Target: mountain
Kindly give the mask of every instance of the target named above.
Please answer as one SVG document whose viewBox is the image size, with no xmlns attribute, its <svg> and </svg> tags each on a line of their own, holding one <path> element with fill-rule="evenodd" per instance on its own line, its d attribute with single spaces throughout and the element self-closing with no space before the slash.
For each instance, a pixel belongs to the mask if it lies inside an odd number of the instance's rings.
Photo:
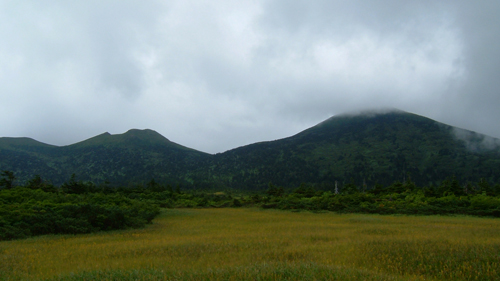
<svg viewBox="0 0 500 281">
<path fill-rule="evenodd" d="M 0 171 L 7 170 L 15 172 L 16 177 L 22 177 L 22 181 L 24 181 L 36 174 L 43 175 L 49 175 L 51 176 L 58 173 L 51 166 L 51 162 L 53 157 L 52 153 L 56 147 L 51 145 L 45 144 L 29 138 L 12 138 L 4 137 L 0 139 Z"/>
<path fill-rule="evenodd" d="M 358 185 L 390 184 L 397 180 L 402 181 L 409 177 L 419 185 L 437 184 L 447 177 L 456 176 L 461 182 L 474 181 L 484 178 L 497 183 L 500 179 L 500 140 L 446 125 L 424 117 L 400 111 L 391 111 L 386 113 L 366 112 L 364 114 L 336 116 L 291 137 L 279 140 L 248 145 L 216 155 L 211 159 L 211 167 L 199 172 L 204 174 L 204 178 L 215 178 L 221 185 L 248 188 L 265 188 L 269 182 L 285 186 L 299 186 L 302 182 L 332 187 L 336 181 L 341 184 L 353 181 Z"/>
<path fill-rule="evenodd" d="M 157 182 L 180 183 L 197 187 L 209 187 L 243 189 L 266 189 L 269 182 L 286 187 L 294 187 L 304 183 L 330 188 L 337 182 L 341 184 L 352 182 L 358 185 L 390 184 L 397 180 L 402 181 L 409 177 L 419 185 L 437 184 L 446 178 L 454 176 L 461 182 L 477 182 L 481 177 L 497 184 L 500 180 L 500 140 L 440 123 L 424 117 L 401 111 L 393 110 L 384 112 L 368 112 L 335 116 L 293 136 L 278 140 L 251 144 L 213 155 L 194 150 L 174 143 L 152 130 L 131 130 L 123 134 L 115 135 L 105 133 L 75 144 L 61 147 L 48 145 L 26 138 L 0 138 L 0 170 L 12 170 L 21 183 L 38 174 L 56 184 L 64 183 L 74 172 L 78 179 L 99 182 L 108 181 L 114 184 L 127 184 L 145 182 L 154 178 Z"/>
<path fill-rule="evenodd" d="M 185 171 L 190 169 L 204 158 L 211 155 L 185 147 L 170 141 L 153 130 L 139 130 L 133 129 L 123 134 L 115 135 L 105 133 L 72 145 L 60 147 L 47 145 L 34 141 L 0 138 L 0 170 L 10 170 L 14 172 L 19 181 L 23 182 L 38 174 L 56 184 L 60 184 L 66 181 L 74 173 L 81 180 L 97 182 L 108 181 L 112 183 L 122 184 L 144 182 L 153 179 L 164 182 L 183 182 Z"/>
</svg>

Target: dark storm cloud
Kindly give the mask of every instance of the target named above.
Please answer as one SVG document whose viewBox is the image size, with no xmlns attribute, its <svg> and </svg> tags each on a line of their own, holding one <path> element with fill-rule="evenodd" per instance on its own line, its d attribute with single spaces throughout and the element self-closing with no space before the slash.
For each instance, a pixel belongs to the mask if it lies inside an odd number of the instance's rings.
<svg viewBox="0 0 500 281">
<path fill-rule="evenodd" d="M 500 7 L 495 1 L 328 1 L 143 1 L 29 1 L 23 0 L 0 3 L 0 111 L 0 118 L 5 121 L 0 131 L 1 136 L 27 136 L 55 144 L 67 144 L 105 132 L 121 133 L 131 128 L 151 128 L 178 143 L 209 152 L 219 152 L 253 142 L 286 137 L 324 120 L 332 115 L 369 108 L 400 108 L 454 125 L 500 137 L 498 121 L 500 59 L 498 14 Z"/>
</svg>

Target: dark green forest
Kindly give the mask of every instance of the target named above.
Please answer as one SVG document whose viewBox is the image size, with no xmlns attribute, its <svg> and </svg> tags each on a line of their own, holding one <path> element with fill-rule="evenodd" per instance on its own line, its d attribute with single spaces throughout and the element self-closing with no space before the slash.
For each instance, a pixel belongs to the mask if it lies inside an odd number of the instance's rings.
<svg viewBox="0 0 500 281">
<path fill-rule="evenodd" d="M 409 176 L 405 182 L 396 182 L 386 186 L 378 184 L 373 186 L 357 185 L 353 182 L 342 184 L 327 189 L 315 187 L 304 183 L 297 187 L 283 187 L 269 183 L 267 189 L 260 192 L 251 192 L 228 190 L 219 191 L 196 189 L 185 189 L 180 186 L 165 185 L 152 180 L 145 184 L 122 187 L 112 187 L 105 184 L 96 185 L 90 182 L 84 182 L 76 179 L 74 175 L 59 187 L 36 176 L 24 185 L 15 185 L 15 174 L 9 171 L 3 171 L 0 180 L 0 240 L 16 239 L 48 234 L 74 234 L 142 227 L 151 221 L 160 212 L 160 208 L 199 208 L 254 207 L 297 211 L 306 210 L 315 212 L 330 211 L 341 213 L 364 213 L 420 215 L 466 215 L 500 217 L 500 183 L 492 186 L 484 178 L 477 182 L 460 183 L 456 178 L 448 178 L 436 186 L 417 186 Z"/>
<path fill-rule="evenodd" d="M 20 185 L 24 184 L 37 174 L 57 185 L 61 185 L 73 174 L 84 181 L 115 186 L 126 186 L 146 183 L 153 178 L 160 183 L 202 189 L 228 189 L 252 191 L 265 191 L 269 182 L 283 186 L 298 186 L 304 183 L 318 188 L 327 189 L 337 183 L 348 183 L 352 181 L 359 186 L 380 184 L 387 186 L 397 181 L 404 182 L 408 174 L 418 186 L 440 185 L 443 180 L 455 176 L 459 182 L 478 182 L 481 178 L 493 185 L 500 181 L 500 140 L 440 123 L 424 117 L 400 111 L 383 113 L 335 116 L 319 124 L 290 137 L 247 145 L 216 154 L 205 153 L 176 144 L 152 130 L 131 130 L 123 134 L 115 135 L 105 133 L 78 143 L 61 147 L 44 144 L 28 138 L 0 138 L 0 169 L 14 172 Z"/>
</svg>

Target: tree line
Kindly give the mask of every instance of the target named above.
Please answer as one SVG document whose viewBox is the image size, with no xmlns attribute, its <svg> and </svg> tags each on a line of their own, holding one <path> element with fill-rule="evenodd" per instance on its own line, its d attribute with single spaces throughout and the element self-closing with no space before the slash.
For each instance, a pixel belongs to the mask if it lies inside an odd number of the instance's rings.
<svg viewBox="0 0 500 281">
<path fill-rule="evenodd" d="M 419 187 L 409 178 L 404 182 L 398 182 L 385 186 L 379 184 L 369 187 L 365 184 L 357 185 L 352 181 L 348 183 L 329 186 L 316 186 L 304 184 L 294 188 L 282 187 L 269 183 L 266 190 L 250 192 L 231 189 L 196 189 L 159 183 L 153 179 L 147 183 L 119 187 L 80 181 L 74 175 L 60 186 L 56 186 L 37 175 L 23 185 L 16 185 L 15 175 L 9 171 L 3 171 L 0 175 L 0 240 L 14 239 L 47 234 L 76 234 L 144 226 L 160 213 L 160 208 L 213 208 L 236 207 L 256 207 L 289 210 L 330 211 L 344 213 L 406 214 L 413 215 L 467 215 L 500 217 L 500 184 L 492 185 L 482 179 L 475 183 L 462 184 L 455 178 L 448 178 L 436 186 Z"/>
<path fill-rule="evenodd" d="M 467 215 L 500 217 L 500 183 L 493 186 L 483 179 L 476 183 L 469 183 L 462 185 L 454 178 L 445 179 L 439 186 L 418 187 L 409 179 L 403 183 L 397 182 L 385 187 L 378 184 L 371 188 L 364 186 L 357 186 L 352 182 L 332 190 L 318 190 L 311 186 L 303 185 L 288 193 L 284 189 L 271 184 L 266 192 L 267 196 L 259 199 L 260 205 L 265 208 L 274 208 L 286 210 L 293 210 L 330 211 L 342 213 L 402 214 L 415 215 Z"/>
</svg>

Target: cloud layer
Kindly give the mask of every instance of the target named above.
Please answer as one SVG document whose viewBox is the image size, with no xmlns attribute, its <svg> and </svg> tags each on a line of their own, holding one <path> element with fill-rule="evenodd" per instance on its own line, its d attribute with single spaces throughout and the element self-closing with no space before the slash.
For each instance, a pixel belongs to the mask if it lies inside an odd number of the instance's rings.
<svg viewBox="0 0 500 281">
<path fill-rule="evenodd" d="M 335 114 L 368 108 L 393 107 L 427 116 L 452 125 L 500 137 L 499 117 L 500 27 L 500 3 L 496 1 L 406 1 L 384 0 L 375 2 L 366 0 L 342 1 L 224 1 L 42 1 L 21 0 L 0 2 L 0 117 L 3 121 L 0 136 L 28 136 L 47 143 L 65 145 L 105 132 L 122 133 L 131 128 L 152 128 L 173 141 L 199 150 L 214 153 L 251 143 L 290 136 Z"/>
</svg>

